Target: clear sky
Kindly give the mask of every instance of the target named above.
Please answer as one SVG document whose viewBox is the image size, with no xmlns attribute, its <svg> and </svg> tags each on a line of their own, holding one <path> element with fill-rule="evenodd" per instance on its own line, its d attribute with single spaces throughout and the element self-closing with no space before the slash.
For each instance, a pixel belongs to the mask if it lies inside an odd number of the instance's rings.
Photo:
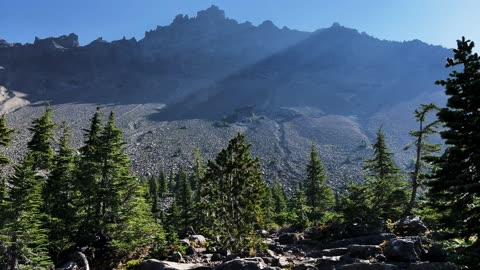
<svg viewBox="0 0 480 270">
<path fill-rule="evenodd" d="M 5 39 L 10 42 L 32 43 L 35 36 L 44 37 L 73 33 L 80 35 L 80 43 L 85 44 L 99 37 L 109 40 L 134 37 L 141 39 L 146 31 L 154 28 L 158 25 L 168 25 L 178 13 L 193 16 L 200 10 L 205 9 L 214 4 L 225 10 L 227 17 L 241 21 L 249 21 L 257 25 L 265 20 L 272 20 L 277 26 L 309 31 L 330 26 L 334 22 L 363 31 L 378 38 L 399 41 L 417 39 L 433 44 L 454 47 L 456 39 L 464 35 L 480 44 L 480 0 L 300 0 L 0 0 L 0 39 Z"/>
</svg>

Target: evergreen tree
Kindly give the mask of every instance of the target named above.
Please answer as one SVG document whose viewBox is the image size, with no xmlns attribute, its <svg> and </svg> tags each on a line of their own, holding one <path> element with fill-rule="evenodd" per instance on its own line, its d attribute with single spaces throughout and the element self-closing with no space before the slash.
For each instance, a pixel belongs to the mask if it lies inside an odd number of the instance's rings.
<svg viewBox="0 0 480 270">
<path fill-rule="evenodd" d="M 406 150 L 413 145 L 415 146 L 415 161 L 411 175 L 411 184 L 412 192 L 411 190 L 410 200 L 406 209 L 404 215 L 411 215 L 412 209 L 414 208 L 415 202 L 419 187 L 421 187 L 426 174 L 430 168 L 429 164 L 424 160 L 441 149 L 439 144 L 428 144 L 427 141 L 430 135 L 435 134 L 437 130 L 435 130 L 439 123 L 438 121 L 434 121 L 425 125 L 426 118 L 428 113 L 440 109 L 435 105 L 431 103 L 429 104 L 422 104 L 419 109 L 415 110 L 414 115 L 419 125 L 419 129 L 410 132 L 410 135 L 414 137 L 416 141 L 404 148 Z"/>
<path fill-rule="evenodd" d="M 101 147 L 100 133 L 102 132 L 101 121 L 101 115 L 100 108 L 98 108 L 91 119 L 89 129 L 84 130 L 85 134 L 84 145 L 80 149 L 80 157 L 78 161 L 76 172 L 75 190 L 78 194 L 76 202 L 76 206 L 78 209 L 80 227 L 76 242 L 81 245 L 87 245 L 95 241 L 98 230 L 99 232 L 100 213 L 99 208 L 97 203 L 98 185 L 101 174 L 101 158 L 100 153 Z"/>
<path fill-rule="evenodd" d="M 8 128 L 6 124 L 5 114 L 0 119 L 0 146 L 5 147 L 9 146 L 9 145 L 11 141 L 12 134 L 14 133 L 14 130 Z M 2 205 L 7 196 L 7 190 L 6 179 L 0 176 L 0 217 L 2 214 Z M 9 159 L 1 152 L 0 153 L 0 167 L 9 163 Z M 0 220 L 0 227 L 1 225 L 2 224 Z"/>
<path fill-rule="evenodd" d="M 1 258 L 2 264 L 7 266 L 6 269 L 46 269 L 52 265 L 48 255 L 48 233 L 42 226 L 42 222 L 45 218 L 40 209 L 43 203 L 41 194 L 42 190 L 43 182 L 37 180 L 33 169 L 35 160 L 30 152 L 25 158 L 22 164 L 16 167 L 14 175 L 9 179 L 9 186 L 7 206 L 8 211 L 4 217 L 4 223 L 0 231 L 1 242 L 6 246 L 6 254 Z"/>
<path fill-rule="evenodd" d="M 162 170 L 158 178 L 159 184 L 158 183 L 159 189 L 159 196 L 162 197 L 166 196 L 169 192 L 168 179 L 166 174 L 165 174 L 163 170 Z"/>
<path fill-rule="evenodd" d="M 445 141 L 447 148 L 442 156 L 433 159 L 437 167 L 433 172 L 428 182 L 429 190 L 428 194 L 431 202 L 431 206 L 444 216 L 441 220 L 445 229 L 452 231 L 457 236 L 468 238 L 476 235 L 477 240 L 474 246 L 480 249 L 480 189 L 480 81 L 480 59 L 477 53 L 473 53 L 474 42 L 463 38 L 457 41 L 457 47 L 454 51 L 454 58 L 448 58 L 446 67 L 462 67 L 451 72 L 449 78 L 435 82 L 445 87 L 445 92 L 449 97 L 446 108 L 442 108 L 438 114 L 438 118 L 443 124 L 445 128 L 440 134 Z"/>
<path fill-rule="evenodd" d="M 88 129 L 86 144 L 81 150 L 82 155 L 78 166 L 80 175 L 79 182 L 82 186 L 79 191 L 81 199 L 81 224 L 77 244 L 81 246 L 92 246 L 106 254 L 101 260 L 114 262 L 114 260 L 138 248 L 150 246 L 161 233 L 161 227 L 154 219 L 151 213 L 151 207 L 143 195 L 148 193 L 148 189 L 130 174 L 130 164 L 128 156 L 124 152 L 125 143 L 122 138 L 122 133 L 115 125 L 114 113 L 110 114 L 108 121 L 104 127 L 100 129 L 100 114 L 98 110 L 92 119 L 90 131 Z"/>
<path fill-rule="evenodd" d="M 353 183 L 349 183 L 346 188 L 346 192 L 341 195 L 339 204 L 338 209 L 342 215 L 345 223 L 349 225 L 353 224 L 357 224 L 356 228 L 367 228 L 373 225 L 373 226 L 378 225 L 376 218 L 378 214 L 373 212 L 372 194 L 373 192 L 365 185 L 361 186 L 357 184 Z"/>
<path fill-rule="evenodd" d="M 322 220 L 327 212 L 333 207 L 334 203 L 334 196 L 333 191 L 326 183 L 326 175 L 323 164 L 321 162 L 317 151 L 314 144 L 312 144 L 310 155 L 310 159 L 307 168 L 307 175 L 305 181 L 305 193 L 307 200 L 308 205 L 311 210 L 310 216 L 310 220 L 316 223 Z"/>
<path fill-rule="evenodd" d="M 277 181 L 273 183 L 269 189 L 271 194 L 272 199 L 275 223 L 279 225 L 283 225 L 287 222 L 288 216 L 287 200 L 287 196 L 285 190 L 281 184 Z"/>
<path fill-rule="evenodd" d="M 11 138 L 14 132 L 14 130 L 8 128 L 6 124 L 5 114 L 0 117 L 0 146 L 5 147 L 9 146 L 11 142 Z M 9 163 L 9 159 L 8 158 L 4 156 L 4 154 L 0 152 L 0 165 L 4 165 Z"/>
<path fill-rule="evenodd" d="M 151 199 L 152 209 L 151 207 L 152 213 L 156 214 L 160 211 L 159 208 L 159 186 L 158 188 L 159 181 L 157 178 L 152 176 L 153 177 L 149 177 L 148 181 L 149 185 L 149 196 Z"/>
<path fill-rule="evenodd" d="M 52 171 L 46 181 L 43 191 L 44 205 L 43 207 L 48 219 L 47 226 L 49 230 L 49 239 L 52 252 L 59 252 L 67 248 L 72 244 L 71 233 L 75 228 L 75 214 L 76 210 L 74 206 L 74 186 L 75 161 L 74 150 L 69 147 L 70 134 L 69 129 L 65 126 L 60 142 L 59 151 L 53 161 Z"/>
<path fill-rule="evenodd" d="M 275 209 L 275 204 L 274 199 L 272 193 L 272 189 L 269 187 L 265 189 L 265 194 L 263 197 L 262 203 L 263 221 L 266 225 L 272 225 L 275 221 L 275 214 L 276 216 Z"/>
<path fill-rule="evenodd" d="M 27 145 L 28 149 L 31 153 L 33 160 L 33 165 L 35 170 L 50 170 L 54 156 L 54 152 L 51 144 L 54 139 L 54 131 L 55 125 L 52 120 L 53 113 L 51 107 L 48 106 L 45 111 L 43 115 L 39 118 L 33 120 L 32 125 L 29 129 L 33 134 L 31 139 Z"/>
<path fill-rule="evenodd" d="M 385 136 L 381 128 L 377 132 L 377 136 L 375 144 L 373 145 L 374 155 L 371 159 L 366 160 L 364 168 L 367 175 L 367 179 L 366 186 L 371 194 L 372 198 L 372 202 L 376 216 L 384 220 L 390 219 L 393 220 L 399 219 L 407 204 L 406 182 L 400 174 L 400 170 L 395 164 L 393 160 L 393 154 L 388 149 L 385 140 Z"/>
<path fill-rule="evenodd" d="M 309 216 L 310 216 L 311 209 L 308 205 L 308 201 L 305 194 L 303 186 L 300 183 L 296 188 L 294 195 L 292 199 L 292 211 L 296 225 L 302 227 L 308 227 L 310 224 Z"/>
<path fill-rule="evenodd" d="M 246 143 L 244 135 L 239 134 L 229 142 L 228 146 L 219 153 L 214 161 L 209 161 L 207 167 L 207 172 L 202 184 L 203 188 L 205 214 L 213 221 L 212 235 L 221 235 L 221 242 L 222 246 L 237 251 L 248 246 L 255 234 L 254 229 L 259 225 L 262 216 L 261 207 L 261 200 L 265 193 L 265 186 L 260 172 L 261 166 L 258 159 L 253 159 L 250 155 L 250 144 Z"/>
<path fill-rule="evenodd" d="M 180 209 L 180 216 L 179 225 L 178 229 L 185 230 L 189 226 L 193 225 L 194 212 L 193 214 L 194 208 L 193 194 L 190 186 L 190 182 L 186 173 L 181 169 L 178 174 L 177 191 L 176 189 L 175 200 L 177 202 Z"/>
</svg>

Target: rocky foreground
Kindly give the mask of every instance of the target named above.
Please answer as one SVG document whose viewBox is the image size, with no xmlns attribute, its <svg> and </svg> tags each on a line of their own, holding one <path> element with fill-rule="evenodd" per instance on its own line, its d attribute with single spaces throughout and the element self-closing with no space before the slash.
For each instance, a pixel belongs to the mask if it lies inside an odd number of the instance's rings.
<svg viewBox="0 0 480 270">
<path fill-rule="evenodd" d="M 295 232 L 286 229 L 278 231 L 274 230 L 269 231 L 259 230 L 259 234 L 268 248 L 266 251 L 252 255 L 244 254 L 232 254 L 227 250 L 218 251 L 208 246 L 207 239 L 200 235 L 190 235 L 180 242 L 186 246 L 186 255 L 175 251 L 164 261 L 149 259 L 142 262 L 132 268 L 138 270 L 256 270 L 264 269 L 321 270 L 417 270 L 452 270 L 461 268 L 453 263 L 447 261 L 447 253 L 441 245 L 434 240 L 435 233 L 429 231 L 425 225 L 416 217 L 406 217 L 396 222 L 393 229 L 396 233 L 379 231 L 349 238 L 332 241 L 325 241 L 326 231 L 319 228 L 310 228 L 300 232 Z M 72 261 L 67 263 L 63 269 L 89 269 L 85 263 Z"/>
</svg>

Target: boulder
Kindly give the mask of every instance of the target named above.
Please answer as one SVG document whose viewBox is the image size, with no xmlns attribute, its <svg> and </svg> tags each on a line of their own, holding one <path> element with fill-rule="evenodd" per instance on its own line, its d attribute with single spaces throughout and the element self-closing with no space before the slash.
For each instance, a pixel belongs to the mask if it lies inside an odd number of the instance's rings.
<svg viewBox="0 0 480 270">
<path fill-rule="evenodd" d="M 344 265 L 337 268 L 335 269 L 342 270 L 396 270 L 400 269 L 396 266 L 391 264 L 377 263 L 354 263 L 352 264 Z"/>
<path fill-rule="evenodd" d="M 138 266 L 137 270 L 208 270 L 212 268 L 207 266 L 201 264 L 181 263 L 169 262 L 165 261 L 161 261 L 154 259 L 148 259 L 143 262 Z"/>
<path fill-rule="evenodd" d="M 384 254 L 388 260 L 394 261 L 407 262 L 415 262 L 419 261 L 424 251 L 422 247 L 421 241 L 419 237 L 406 237 L 402 238 L 396 238 L 390 239 L 384 250 Z"/>
<path fill-rule="evenodd" d="M 407 270 L 457 270 L 460 268 L 459 267 L 452 263 L 448 262 L 419 262 L 417 263 L 413 263 L 408 266 Z"/>
<path fill-rule="evenodd" d="M 447 259 L 447 253 L 443 246 L 438 243 L 433 242 L 427 249 L 425 253 L 422 257 L 422 260 L 426 261 L 435 262 L 445 262 Z"/>
<path fill-rule="evenodd" d="M 257 230 L 257 234 L 261 237 L 263 238 L 267 238 L 269 235 L 269 234 L 266 230 L 260 229 L 261 230 Z"/>
<path fill-rule="evenodd" d="M 274 269 L 265 264 L 261 258 L 250 258 L 246 259 L 236 259 L 223 263 L 213 269 L 217 270 L 259 270 L 263 269 L 268 270 Z"/>
<path fill-rule="evenodd" d="M 280 235 L 278 239 L 278 242 L 283 245 L 291 245 L 297 243 L 299 240 L 300 239 L 298 234 L 294 233 L 285 233 L 281 235 Z"/>
<path fill-rule="evenodd" d="M 374 258 L 378 255 L 382 254 L 382 250 L 380 246 L 376 245 L 349 245 L 347 249 L 351 257 L 363 259 L 367 259 Z"/>
<path fill-rule="evenodd" d="M 338 240 L 330 243 L 327 247 L 328 248 L 332 248 L 347 247 L 347 246 L 355 244 L 360 245 L 379 245 L 383 242 L 396 237 L 396 235 L 391 233 L 380 233 L 382 234 L 377 234 L 362 236 L 357 237 L 353 238 Z"/>
<path fill-rule="evenodd" d="M 203 235 L 199 235 L 195 234 L 189 237 L 189 240 L 195 243 L 195 247 L 203 247 L 205 246 L 207 242 L 205 237 Z"/>
<path fill-rule="evenodd" d="M 394 223 L 393 228 L 394 233 L 401 236 L 415 236 L 422 235 L 428 232 L 428 228 L 426 226 L 419 218 L 420 217 L 412 216 L 408 216 L 403 218 Z"/>
<path fill-rule="evenodd" d="M 317 268 L 312 264 L 307 263 L 303 264 L 296 265 L 291 269 L 294 270 L 317 270 Z"/>
<path fill-rule="evenodd" d="M 211 260 L 212 262 L 221 261 L 224 259 L 224 255 L 223 257 L 222 255 L 218 253 L 214 253 L 213 255 L 212 253 Z"/>
<path fill-rule="evenodd" d="M 180 262 L 183 261 L 183 258 L 181 253 L 179 252 L 174 252 L 168 257 L 168 261 L 176 262 Z"/>
</svg>

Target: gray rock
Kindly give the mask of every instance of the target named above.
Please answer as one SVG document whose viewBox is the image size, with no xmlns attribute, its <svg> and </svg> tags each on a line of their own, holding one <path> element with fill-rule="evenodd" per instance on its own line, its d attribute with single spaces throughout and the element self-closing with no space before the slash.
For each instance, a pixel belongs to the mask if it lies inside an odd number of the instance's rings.
<svg viewBox="0 0 480 270">
<path fill-rule="evenodd" d="M 422 255 L 422 260 L 426 261 L 435 262 L 445 262 L 447 259 L 447 253 L 446 251 L 441 244 L 433 242 L 430 247 L 427 248 L 427 250 L 423 256 Z"/>
<path fill-rule="evenodd" d="M 205 246 L 207 242 L 206 238 L 202 235 L 191 235 L 189 238 L 189 240 L 194 242 L 196 247 L 203 247 Z"/>
<path fill-rule="evenodd" d="M 344 247 L 355 244 L 360 245 L 378 245 L 382 243 L 382 242 L 396 237 L 396 235 L 391 233 L 382 233 L 380 234 L 376 234 L 363 236 L 335 241 L 331 243 L 326 247 L 331 248 L 335 248 Z"/>
<path fill-rule="evenodd" d="M 168 260 L 174 262 L 179 262 L 183 261 L 183 258 L 181 253 L 179 252 L 174 252 L 169 256 Z"/>
<path fill-rule="evenodd" d="M 222 255 L 218 253 L 214 253 L 213 255 L 212 253 L 211 260 L 212 262 L 221 261 L 224 259 L 224 255 L 223 257 Z"/>
<path fill-rule="evenodd" d="M 353 263 L 355 264 L 350 264 L 341 266 L 336 269 L 340 270 L 396 270 L 400 269 L 396 266 L 391 264 L 375 263 Z"/>
<path fill-rule="evenodd" d="M 252 270 L 271 269 L 273 268 L 267 266 L 263 261 L 261 258 L 250 258 L 248 259 L 235 259 L 224 263 L 214 268 L 216 270 Z"/>
<path fill-rule="evenodd" d="M 161 261 L 154 259 L 150 259 L 141 263 L 137 269 L 138 270 L 208 270 L 212 269 L 211 267 L 200 264 L 194 264 L 178 263 L 165 261 Z"/>
<path fill-rule="evenodd" d="M 428 229 L 424 223 L 418 218 L 420 217 L 412 216 L 408 216 L 403 218 L 402 218 L 394 223 L 393 227 L 393 231 L 398 235 L 403 236 L 416 236 L 424 234 L 428 231 Z"/>
<path fill-rule="evenodd" d="M 409 265 L 407 269 L 410 270 L 457 270 L 460 268 L 459 267 L 452 263 L 448 262 L 420 262 L 416 263 L 413 263 Z"/>
<path fill-rule="evenodd" d="M 419 237 L 406 237 L 402 238 L 394 238 L 390 240 L 385 248 L 384 253 L 388 260 L 394 261 L 407 262 L 415 262 L 419 261 L 424 251 L 422 247 L 421 241 Z"/>
<path fill-rule="evenodd" d="M 355 258 L 366 259 L 374 258 L 378 255 L 382 254 L 382 249 L 377 245 L 349 245 L 347 249 L 351 256 Z"/>
<path fill-rule="evenodd" d="M 297 243 L 299 240 L 299 235 L 295 233 L 285 233 L 281 235 L 280 235 L 278 239 L 278 242 L 283 245 L 291 245 Z"/>
<path fill-rule="evenodd" d="M 296 265 L 291 269 L 293 270 L 315 270 L 317 269 L 314 265 L 306 263 L 307 264 L 302 264 Z"/>
</svg>

